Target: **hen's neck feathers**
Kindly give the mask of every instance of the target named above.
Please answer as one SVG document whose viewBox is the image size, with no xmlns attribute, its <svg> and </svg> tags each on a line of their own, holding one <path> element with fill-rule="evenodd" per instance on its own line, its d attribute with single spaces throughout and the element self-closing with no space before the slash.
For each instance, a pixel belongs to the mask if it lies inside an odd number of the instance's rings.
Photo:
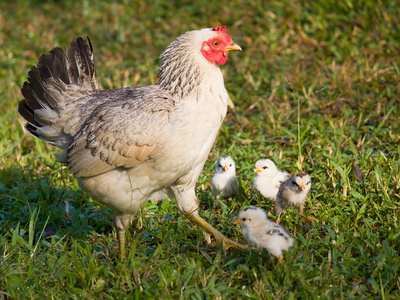
<svg viewBox="0 0 400 300">
<path fill-rule="evenodd" d="M 185 98 L 193 92 L 200 86 L 205 73 L 219 71 L 219 68 L 215 65 L 207 61 L 201 53 L 201 45 L 205 38 L 211 37 L 211 29 L 202 29 L 204 30 L 191 31 L 187 32 L 171 43 L 161 55 L 161 62 L 159 70 L 159 82 L 157 83 L 161 88 L 170 92 L 171 94 L 179 99 Z"/>
</svg>

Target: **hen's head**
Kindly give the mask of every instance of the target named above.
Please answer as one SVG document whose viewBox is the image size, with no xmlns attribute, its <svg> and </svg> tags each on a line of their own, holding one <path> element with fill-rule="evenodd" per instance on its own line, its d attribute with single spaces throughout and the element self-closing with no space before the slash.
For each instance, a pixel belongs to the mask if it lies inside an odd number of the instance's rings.
<svg viewBox="0 0 400 300">
<path fill-rule="evenodd" d="M 185 97 L 198 86 L 205 77 L 204 75 L 209 72 L 216 73 L 221 72 L 217 67 L 218 64 L 223 65 L 227 60 L 227 52 L 231 50 L 241 50 L 240 46 L 233 42 L 231 36 L 226 33 L 225 26 L 218 26 L 218 27 L 189 31 L 180 36 L 173 42 L 169 45 L 161 55 L 161 62 L 159 70 L 160 80 L 158 84 L 164 89 L 168 90 L 179 98 Z"/>
<path fill-rule="evenodd" d="M 227 52 L 231 50 L 241 50 L 240 46 L 233 42 L 231 36 L 226 33 L 226 26 L 217 26 L 212 29 L 214 36 L 207 40 L 202 42 L 201 48 L 201 52 L 208 61 L 212 63 L 217 63 L 221 65 L 225 64 L 227 60 Z"/>
</svg>

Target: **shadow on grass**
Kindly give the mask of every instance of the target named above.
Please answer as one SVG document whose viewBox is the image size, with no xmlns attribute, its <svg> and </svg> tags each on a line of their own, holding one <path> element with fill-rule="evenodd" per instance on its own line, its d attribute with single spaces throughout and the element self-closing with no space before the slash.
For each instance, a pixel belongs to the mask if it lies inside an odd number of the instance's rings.
<svg viewBox="0 0 400 300">
<path fill-rule="evenodd" d="M 112 220 L 112 211 L 90 200 L 88 196 L 76 185 L 76 182 L 69 180 L 68 175 L 60 173 L 56 170 L 51 170 L 49 174 L 42 174 L 34 173 L 31 168 L 27 169 L 5 168 L 0 171 L 0 233 L 3 237 L 18 225 L 28 231 L 29 223 L 33 216 L 35 223 L 35 236 L 44 230 L 44 237 L 49 237 L 53 235 L 62 236 L 67 235 L 76 238 L 87 237 L 93 231 L 99 234 L 109 234 L 112 230 L 111 222 Z"/>
</svg>

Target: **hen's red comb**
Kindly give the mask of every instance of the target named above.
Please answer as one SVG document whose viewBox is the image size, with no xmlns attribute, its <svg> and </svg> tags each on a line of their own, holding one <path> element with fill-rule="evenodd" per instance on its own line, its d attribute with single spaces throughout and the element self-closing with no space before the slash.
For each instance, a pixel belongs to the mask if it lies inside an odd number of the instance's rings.
<svg viewBox="0 0 400 300">
<path fill-rule="evenodd" d="M 224 32 L 225 34 L 226 30 L 226 26 L 217 26 L 213 28 L 213 31 L 222 32 Z"/>
</svg>

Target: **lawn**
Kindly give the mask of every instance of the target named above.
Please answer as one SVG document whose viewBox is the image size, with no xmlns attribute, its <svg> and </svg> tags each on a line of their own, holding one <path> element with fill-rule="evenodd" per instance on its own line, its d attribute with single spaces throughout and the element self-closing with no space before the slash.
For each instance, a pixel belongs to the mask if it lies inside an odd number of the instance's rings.
<svg viewBox="0 0 400 300">
<path fill-rule="evenodd" d="M 107 1 L 103 0 L 65 1 L 18 0 L 0 2 L 0 299 L 161 299 L 339 299 L 397 299 L 400 291 L 400 31 L 400 7 L 397 1 L 293 1 L 221 0 L 212 4 L 208 1 Z M 21 98 L 20 88 L 40 55 L 56 46 L 65 47 L 78 36 L 89 36 L 95 48 L 98 82 L 105 89 L 157 83 L 159 55 L 171 41 L 186 31 L 227 24 L 227 31 L 244 51 L 229 53 L 228 62 L 221 67 L 232 103 L 197 185 L 197 193 L 203 217 L 233 240 L 245 243 L 240 227 L 234 225 L 232 219 L 247 205 L 260 205 L 275 220 L 274 204 L 260 196 L 251 188 L 254 164 L 259 158 L 271 158 L 280 169 L 294 174 L 301 171 L 311 174 L 313 184 L 304 213 L 319 220 L 307 226 L 293 209 L 283 215 L 281 223 L 295 238 L 295 246 L 285 253 L 283 264 L 267 263 L 270 257 L 267 252 L 234 250 L 207 247 L 202 232 L 180 213 L 174 200 L 148 201 L 142 208 L 127 235 L 127 257 L 120 262 L 116 235 L 112 227 L 113 212 L 95 202 L 81 190 L 65 166 L 55 162 L 53 147 L 24 133 L 22 120 L 15 110 Z M 218 212 L 214 210 L 210 180 L 220 155 L 231 155 L 235 160 L 244 201 L 229 200 Z M 71 209 L 67 215 L 66 201 Z"/>
</svg>

